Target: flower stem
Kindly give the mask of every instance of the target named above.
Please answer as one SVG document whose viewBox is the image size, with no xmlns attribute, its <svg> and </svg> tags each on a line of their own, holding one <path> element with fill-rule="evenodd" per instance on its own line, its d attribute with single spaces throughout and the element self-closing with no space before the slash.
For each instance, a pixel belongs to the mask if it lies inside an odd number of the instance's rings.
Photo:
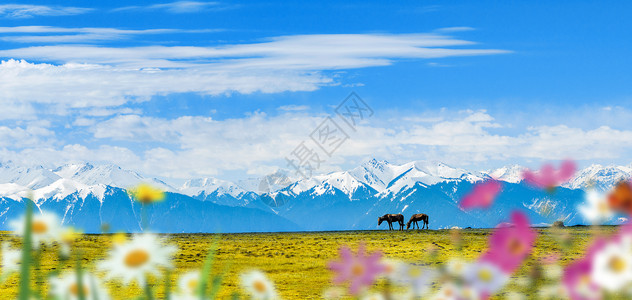
<svg viewBox="0 0 632 300">
<path fill-rule="evenodd" d="M 25 227 L 23 239 L 21 268 L 20 275 L 19 300 L 30 300 L 30 268 L 31 264 L 32 238 L 32 216 L 33 204 L 30 198 L 25 200 L 26 204 L 25 217 Z"/>
</svg>

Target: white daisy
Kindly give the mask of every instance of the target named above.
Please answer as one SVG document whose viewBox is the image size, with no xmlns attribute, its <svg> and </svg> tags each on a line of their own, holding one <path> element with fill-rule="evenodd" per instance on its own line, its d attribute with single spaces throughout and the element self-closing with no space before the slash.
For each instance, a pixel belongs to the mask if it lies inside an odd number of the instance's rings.
<svg viewBox="0 0 632 300">
<path fill-rule="evenodd" d="M 610 208 L 606 195 L 598 191 L 594 190 L 589 190 L 591 191 L 586 192 L 586 195 L 584 204 L 579 206 L 578 208 L 581 214 L 593 224 L 601 224 L 606 221 L 610 219 L 614 216 L 614 212 Z"/>
<path fill-rule="evenodd" d="M 386 277 L 390 281 L 396 283 L 400 283 L 402 278 L 400 277 L 402 269 L 406 268 L 408 264 L 398 260 L 390 259 L 385 259 L 381 261 L 385 268 L 384 272 L 380 275 Z"/>
<path fill-rule="evenodd" d="M 253 270 L 246 273 L 240 274 L 240 282 L 242 286 L 253 299 L 259 299 L 270 300 L 278 298 L 274 285 L 261 271 Z"/>
<path fill-rule="evenodd" d="M 61 221 L 56 214 L 43 211 L 40 213 L 35 212 L 32 216 L 32 225 L 30 229 L 32 234 L 31 236 L 33 247 L 38 248 L 42 243 L 47 244 L 51 244 L 61 239 L 62 230 Z M 23 216 L 18 219 L 11 222 L 10 226 L 15 233 L 23 236 L 26 232 L 25 227 L 25 216 Z"/>
<path fill-rule="evenodd" d="M 177 247 L 170 245 L 162 245 L 155 234 L 136 234 L 131 241 L 124 243 L 115 245 L 110 251 L 108 259 L 99 264 L 99 268 L 107 272 L 108 278 L 113 278 L 120 279 L 127 284 L 133 281 L 137 281 L 141 286 L 145 284 L 145 278 L 148 273 L 158 276 L 161 276 L 159 269 L 162 267 L 171 268 L 171 258 L 177 251 Z"/>
<path fill-rule="evenodd" d="M 456 285 L 449 283 L 441 287 L 438 292 L 434 294 L 429 298 L 432 300 L 461 300 L 461 298 L 462 290 Z"/>
<path fill-rule="evenodd" d="M 436 277 L 436 272 L 431 269 L 423 267 L 406 264 L 401 266 L 397 276 L 399 282 L 404 284 L 410 287 L 410 291 L 416 296 L 421 296 L 425 294 L 429 289 L 433 282 Z"/>
<path fill-rule="evenodd" d="M 187 295 L 191 295 L 193 296 L 198 295 L 199 284 L 200 278 L 200 271 L 190 271 L 180 276 L 178 284 L 179 290 L 182 294 Z"/>
<path fill-rule="evenodd" d="M 539 299 L 565 299 L 568 297 L 566 288 L 563 285 L 559 284 L 553 284 L 549 285 L 545 285 L 540 287 L 538 293 Z"/>
<path fill-rule="evenodd" d="M 77 280 L 77 273 L 67 273 L 60 277 L 50 279 L 50 287 L 49 292 L 54 298 L 58 299 L 75 300 L 79 299 L 79 288 Z M 106 300 L 110 298 L 102 286 L 100 282 L 96 277 L 86 273 L 82 277 L 82 283 L 84 294 L 86 300 L 94 300 L 92 299 Z"/>
<path fill-rule="evenodd" d="M 339 287 L 328 287 L 323 293 L 323 298 L 327 300 L 333 300 L 342 299 L 346 294 L 345 290 L 343 288 Z"/>
<path fill-rule="evenodd" d="M 564 270 L 560 265 L 554 264 L 550 264 L 552 265 L 544 265 L 543 270 L 544 276 L 548 279 L 552 280 L 556 280 L 560 279 L 563 275 Z"/>
<path fill-rule="evenodd" d="M 486 262 L 478 262 L 468 265 L 464 273 L 464 279 L 477 291 L 482 294 L 487 294 L 491 295 L 503 287 L 509 279 L 509 274 L 504 273 L 497 265 Z"/>
<path fill-rule="evenodd" d="M 632 281 L 632 255 L 630 255 L 630 248 L 626 246 L 627 242 L 619 243 L 611 243 L 607 245 L 601 250 L 596 253 L 592 262 L 592 267 L 591 278 L 594 283 L 603 288 L 610 291 L 615 291 L 619 290 Z"/>
<path fill-rule="evenodd" d="M 461 259 L 453 258 L 455 259 L 450 259 L 445 265 L 445 269 L 448 274 L 455 277 L 463 277 L 463 276 L 468 264 L 467 262 Z"/>
<path fill-rule="evenodd" d="M 20 270 L 20 264 L 22 257 L 21 251 L 17 250 L 11 249 L 9 243 L 5 242 L 2 245 L 2 275 L 3 277 Z"/>
<path fill-rule="evenodd" d="M 361 297 L 362 300 L 384 300 L 386 299 L 382 294 L 378 293 L 370 293 L 372 294 L 363 295 L 365 296 Z"/>
</svg>

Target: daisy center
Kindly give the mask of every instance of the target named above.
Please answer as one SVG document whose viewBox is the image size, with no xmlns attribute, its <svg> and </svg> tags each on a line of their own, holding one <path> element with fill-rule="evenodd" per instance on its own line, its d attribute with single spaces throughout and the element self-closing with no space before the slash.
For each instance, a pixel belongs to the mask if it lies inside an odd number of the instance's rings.
<svg viewBox="0 0 632 300">
<path fill-rule="evenodd" d="M 478 276 L 481 281 L 485 282 L 489 282 L 492 280 L 493 276 L 492 272 L 489 270 L 483 269 L 478 272 Z"/>
<path fill-rule="evenodd" d="M 365 270 L 364 266 L 360 264 L 355 264 L 352 268 L 351 270 L 353 275 L 356 276 L 360 276 L 364 274 L 364 270 Z"/>
<path fill-rule="evenodd" d="M 198 280 L 190 280 L 189 282 L 188 280 L 188 285 L 187 285 L 190 290 L 196 290 L 198 285 Z"/>
<path fill-rule="evenodd" d="M 32 224 L 32 232 L 36 234 L 43 234 L 47 232 L 48 230 L 48 226 L 45 222 L 41 221 L 34 221 Z"/>
<path fill-rule="evenodd" d="M 263 281 L 259 280 L 258 280 L 254 282 L 253 285 L 254 290 L 259 293 L 263 293 L 267 291 L 266 285 Z"/>
<path fill-rule="evenodd" d="M 517 239 L 513 239 L 509 242 L 508 249 L 512 255 L 517 255 L 523 252 L 524 248 L 524 245 Z"/>
<path fill-rule="evenodd" d="M 79 296 L 79 289 L 78 284 L 74 283 L 69 287 L 69 289 L 70 293 L 74 296 Z M 83 292 L 84 296 L 86 296 L 90 293 L 88 293 L 88 289 L 85 285 L 83 288 Z"/>
<path fill-rule="evenodd" d="M 125 256 L 124 263 L 129 267 L 135 268 L 141 266 L 146 263 L 149 259 L 149 257 L 150 257 L 148 252 L 142 249 L 137 249 L 132 251 L 131 251 Z"/>
<path fill-rule="evenodd" d="M 616 273 L 622 273 L 625 269 L 627 265 L 626 263 L 621 257 L 615 256 L 610 259 L 608 263 L 609 268 Z"/>
</svg>

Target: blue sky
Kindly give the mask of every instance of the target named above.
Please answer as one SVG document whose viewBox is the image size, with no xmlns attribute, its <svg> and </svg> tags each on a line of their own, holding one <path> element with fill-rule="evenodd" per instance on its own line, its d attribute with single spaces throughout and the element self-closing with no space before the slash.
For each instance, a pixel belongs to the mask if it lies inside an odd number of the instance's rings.
<svg viewBox="0 0 632 300">
<path fill-rule="evenodd" d="M 352 167 L 371 157 L 397 162 L 416 160 L 438 160 L 464 168 L 485 169 L 514 163 L 536 166 L 542 161 L 575 158 L 582 164 L 629 164 L 632 144 L 631 79 L 629 54 L 632 46 L 629 36 L 631 4 L 624 1 L 604 5 L 597 1 L 543 3 L 486 1 L 404 1 L 396 5 L 377 1 L 285 2 L 281 1 L 223 2 L 183 1 L 33 1 L 0 3 L 0 102 L 5 108 L 0 114 L 0 153 L 4 159 L 48 166 L 77 161 L 113 163 L 151 175 L 177 179 L 206 176 L 234 179 L 262 175 L 287 166 L 284 159 L 350 93 L 355 90 L 376 112 L 353 130 L 349 140 L 318 168 L 321 173 Z"/>
</svg>

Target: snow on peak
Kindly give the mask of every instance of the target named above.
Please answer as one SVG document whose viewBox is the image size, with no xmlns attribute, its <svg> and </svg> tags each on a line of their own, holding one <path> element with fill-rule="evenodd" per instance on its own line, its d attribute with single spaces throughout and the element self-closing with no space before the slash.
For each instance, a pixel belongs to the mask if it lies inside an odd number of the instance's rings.
<svg viewBox="0 0 632 300">
<path fill-rule="evenodd" d="M 519 183 L 522 179 L 522 174 L 526 168 L 522 166 L 518 165 L 510 165 L 512 166 L 507 166 L 496 169 L 492 171 L 487 172 L 488 175 L 497 180 L 503 181 L 511 183 Z"/>
<path fill-rule="evenodd" d="M 37 189 L 48 185 L 60 179 L 60 177 L 52 172 L 40 166 L 29 167 L 19 166 L 9 160 L 8 162 L 0 163 L 0 183 L 12 183 L 31 189 Z"/>
<path fill-rule="evenodd" d="M 96 165 L 89 163 L 81 163 L 77 164 L 67 164 L 52 171 L 62 178 L 70 179 L 89 186 L 97 185 L 101 184 L 126 189 L 145 182 L 167 191 L 173 191 L 174 189 L 165 183 L 157 179 L 151 178 L 145 178 L 133 171 L 123 169 L 118 166 L 110 164 L 102 164 Z"/>
<path fill-rule="evenodd" d="M 209 195 L 215 192 L 220 195 L 225 194 L 231 195 L 232 197 L 237 198 L 241 196 L 246 193 L 246 191 L 232 182 L 221 180 L 214 178 L 199 178 L 186 181 L 183 186 L 179 189 L 180 193 L 191 196 L 197 196 L 201 194 Z"/>
<path fill-rule="evenodd" d="M 572 189 L 587 188 L 593 187 L 600 190 L 608 190 L 618 182 L 622 180 L 629 180 L 632 176 L 632 168 L 625 166 L 603 166 L 598 164 L 594 164 L 584 169 L 579 170 L 571 180 L 566 184 L 564 186 Z"/>
</svg>

